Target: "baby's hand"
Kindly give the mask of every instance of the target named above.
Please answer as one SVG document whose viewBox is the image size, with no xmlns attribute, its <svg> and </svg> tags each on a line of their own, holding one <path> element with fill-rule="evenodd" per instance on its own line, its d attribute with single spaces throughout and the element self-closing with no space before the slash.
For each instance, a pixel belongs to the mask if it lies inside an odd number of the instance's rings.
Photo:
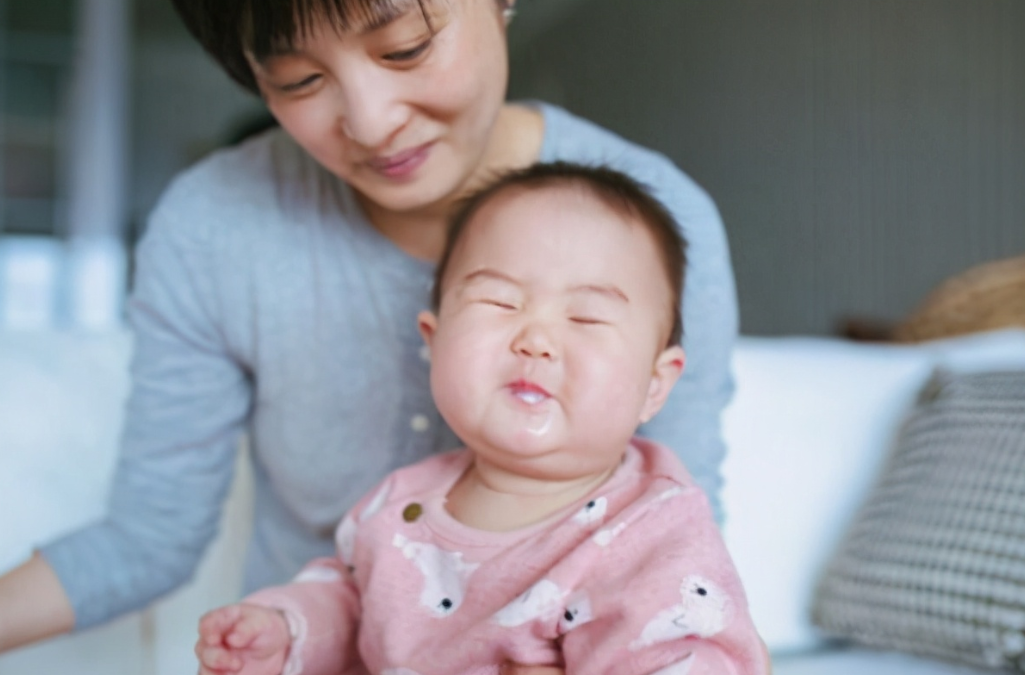
<svg viewBox="0 0 1025 675">
<path fill-rule="evenodd" d="M 525 666 L 514 664 L 507 664 L 501 668 L 501 675 L 564 675 L 564 669 L 552 666 Z"/>
<path fill-rule="evenodd" d="M 200 662 L 199 675 L 221 675 L 229 673 L 240 675 L 278 675 L 282 672 L 291 642 L 290 632 L 283 614 L 273 609 L 256 605 L 236 604 L 213 610 L 202 617 L 199 624 L 199 638 L 196 644 L 195 652 Z"/>
</svg>

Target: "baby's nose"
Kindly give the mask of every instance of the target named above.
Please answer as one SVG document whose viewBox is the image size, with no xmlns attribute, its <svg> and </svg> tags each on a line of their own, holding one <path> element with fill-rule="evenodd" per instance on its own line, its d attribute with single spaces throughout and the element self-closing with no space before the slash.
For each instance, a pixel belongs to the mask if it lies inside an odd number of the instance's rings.
<svg viewBox="0 0 1025 675">
<path fill-rule="evenodd" d="M 514 352 L 523 356 L 538 358 L 554 359 L 556 355 L 554 340 L 549 328 L 538 322 L 532 322 L 521 330 L 512 344 L 512 348 Z"/>
</svg>

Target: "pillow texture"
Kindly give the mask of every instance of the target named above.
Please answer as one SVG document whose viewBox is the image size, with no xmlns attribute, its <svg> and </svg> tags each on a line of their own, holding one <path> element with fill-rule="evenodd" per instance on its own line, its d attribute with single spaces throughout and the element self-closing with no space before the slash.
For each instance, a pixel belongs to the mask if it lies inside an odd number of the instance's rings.
<svg viewBox="0 0 1025 675">
<path fill-rule="evenodd" d="M 822 636 L 809 622 L 815 582 L 872 483 L 905 416 L 935 366 L 932 357 L 921 349 L 873 346 L 834 339 L 802 337 L 770 338 L 742 337 L 734 351 L 733 368 L 737 384 L 736 395 L 723 416 L 723 431 L 728 450 L 723 466 L 724 537 L 745 586 L 754 623 L 774 655 L 809 651 L 821 646 Z"/>
<path fill-rule="evenodd" d="M 938 373 L 925 387 L 918 404 L 902 429 L 884 469 L 821 579 L 813 603 L 813 622 L 827 632 L 871 647 L 893 649 L 975 665 L 1025 672 L 1025 398 L 1025 370 L 967 374 Z"/>
<path fill-rule="evenodd" d="M 908 413 L 914 408 L 916 397 L 937 367 L 958 373 L 1025 369 L 1025 329 L 1005 330 L 903 346 L 857 343 L 833 338 L 741 336 L 732 355 L 737 394 L 723 414 L 723 433 L 728 449 L 723 466 L 724 537 L 746 588 L 753 620 L 774 656 L 803 653 L 822 648 L 824 634 L 812 625 L 810 613 L 816 582 L 875 480 Z"/>
</svg>

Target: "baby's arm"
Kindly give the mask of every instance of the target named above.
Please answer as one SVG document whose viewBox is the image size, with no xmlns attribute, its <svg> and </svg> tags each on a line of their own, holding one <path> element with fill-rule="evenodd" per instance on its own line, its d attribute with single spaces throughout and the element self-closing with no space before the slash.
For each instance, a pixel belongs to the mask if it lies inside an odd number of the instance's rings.
<svg viewBox="0 0 1025 675">
<path fill-rule="evenodd" d="M 321 558 L 311 562 L 287 585 L 260 590 L 244 599 L 244 603 L 259 605 L 274 611 L 284 618 L 291 638 L 291 647 L 282 672 L 286 675 L 301 673 L 308 675 L 332 674 L 342 672 L 360 661 L 357 649 L 357 630 L 359 621 L 360 605 L 358 590 L 347 566 L 336 558 Z"/>
<path fill-rule="evenodd" d="M 358 593 L 347 568 L 338 559 L 323 558 L 310 562 L 291 583 L 258 591 L 244 599 L 242 603 L 215 610 L 204 616 L 200 623 L 200 637 L 195 649 L 201 664 L 200 675 L 293 675 L 300 672 L 304 675 L 316 675 L 342 672 L 359 661 L 356 643 L 359 607 Z"/>
<path fill-rule="evenodd" d="M 743 589 L 703 494 L 695 486 L 664 491 L 643 510 L 620 523 L 606 524 L 607 537 L 596 536 L 595 555 L 598 559 L 593 574 L 569 600 L 564 624 L 563 649 L 567 675 L 604 673 L 624 675 L 767 675 L 770 671 L 763 644 L 752 623 Z"/>
<path fill-rule="evenodd" d="M 199 637 L 195 649 L 200 665 L 199 675 L 221 675 L 230 673 L 240 675 L 277 675 L 281 673 L 291 644 L 291 636 L 286 620 L 280 612 L 266 607 L 241 603 L 216 609 L 203 616 L 199 625 Z"/>
</svg>

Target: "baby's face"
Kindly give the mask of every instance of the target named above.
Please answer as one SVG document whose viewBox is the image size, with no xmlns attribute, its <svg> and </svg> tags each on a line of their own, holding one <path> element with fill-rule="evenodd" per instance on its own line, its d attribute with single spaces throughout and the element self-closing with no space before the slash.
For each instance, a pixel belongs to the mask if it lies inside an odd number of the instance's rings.
<svg viewBox="0 0 1025 675">
<path fill-rule="evenodd" d="M 682 369 L 684 352 L 678 347 L 664 349 L 670 322 L 671 294 L 654 241 L 643 225 L 634 223 L 578 188 L 551 186 L 536 190 L 511 189 L 486 204 L 470 221 L 448 264 L 438 317 L 426 312 L 420 316 L 421 329 L 431 349 L 431 384 L 436 403 L 451 427 L 472 450 L 508 471 L 533 477 L 565 480 L 605 470 L 617 463 L 639 423 L 655 415 Z"/>
</svg>

